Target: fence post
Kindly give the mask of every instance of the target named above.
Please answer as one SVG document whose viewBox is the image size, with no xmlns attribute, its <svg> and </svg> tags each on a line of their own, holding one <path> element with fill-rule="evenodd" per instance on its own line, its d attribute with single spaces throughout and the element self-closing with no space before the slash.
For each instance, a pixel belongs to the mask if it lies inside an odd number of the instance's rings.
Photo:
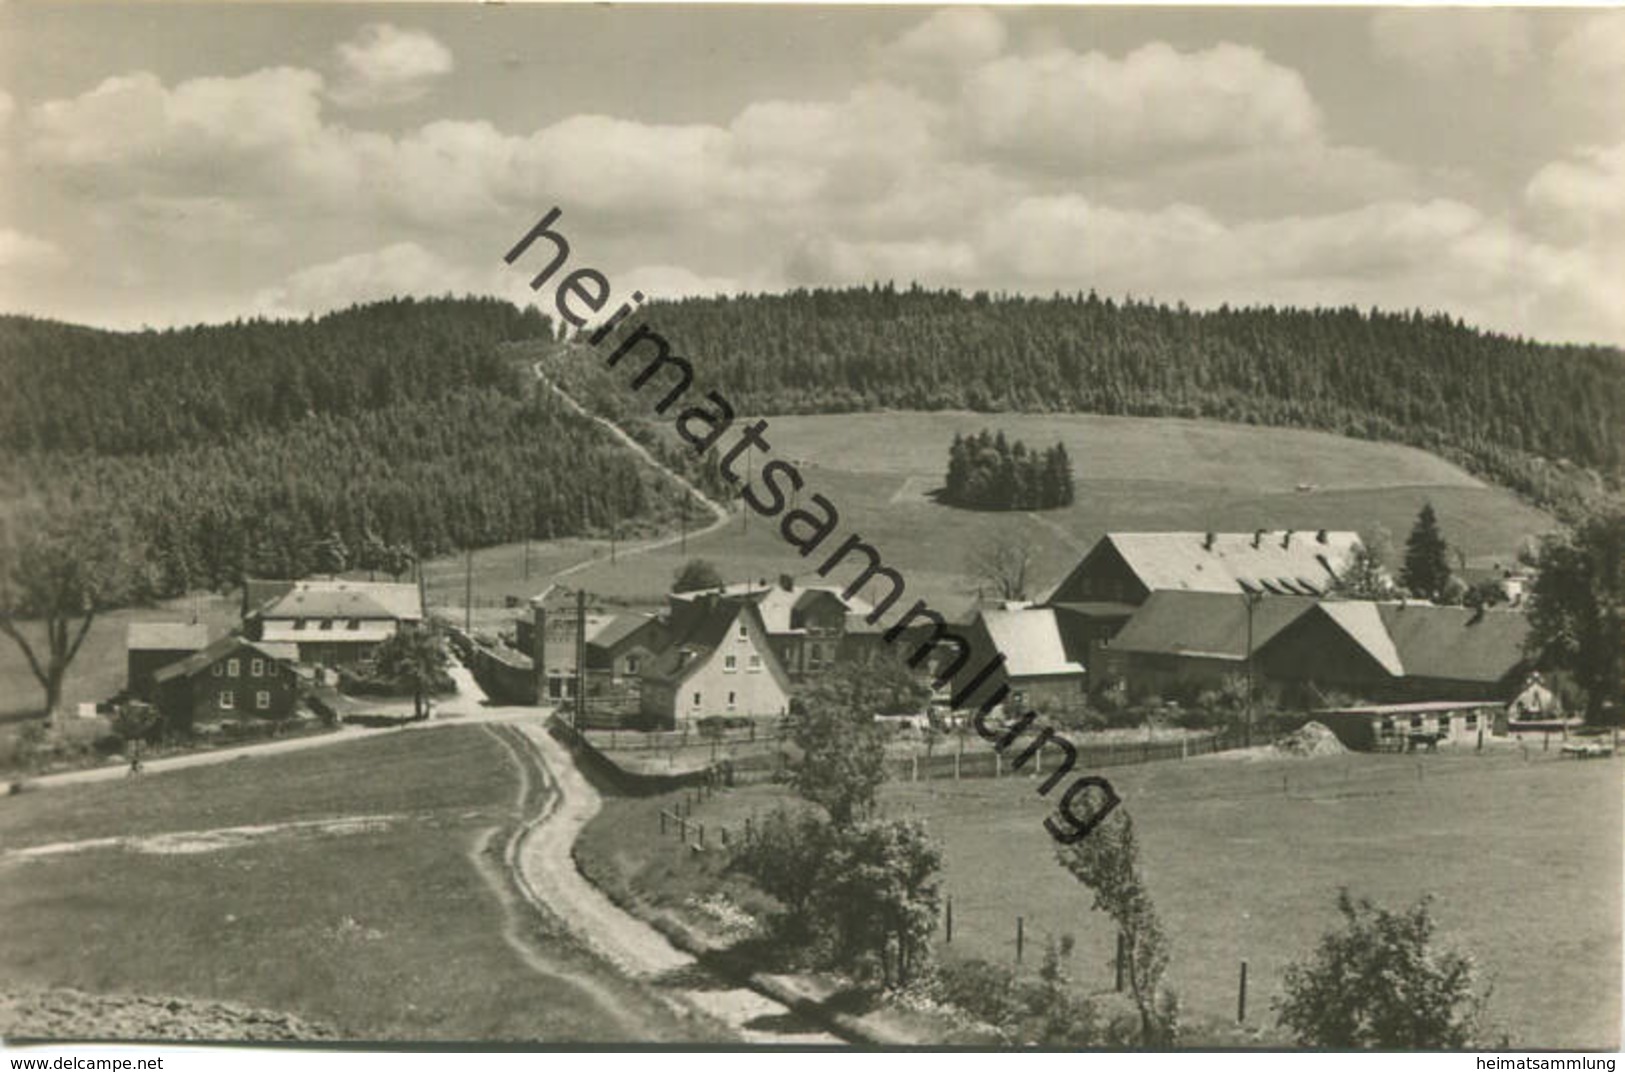
<svg viewBox="0 0 1625 1072">
<path fill-rule="evenodd" d="M 1115 978 L 1114 983 L 1115 991 L 1121 993 L 1124 987 L 1124 969 L 1125 965 L 1124 946 L 1125 945 L 1123 932 L 1119 930 L 1116 935 L 1116 951 L 1114 961 Z"/>
<path fill-rule="evenodd" d="M 661 835 L 665 835 L 667 832 L 667 815 L 664 809 L 659 810 L 660 830 Z"/>
<path fill-rule="evenodd" d="M 961 777 L 961 757 L 962 753 L 956 753 L 954 759 L 954 778 L 957 782 Z"/>
<path fill-rule="evenodd" d="M 945 918 L 946 926 L 945 944 L 951 944 L 953 937 L 953 924 L 954 920 L 953 911 L 953 902 L 952 897 L 950 894 L 946 900 L 946 914 Z"/>
<path fill-rule="evenodd" d="M 1037 777 L 1042 775 L 1043 767 L 1042 763 L 1044 750 L 1048 742 L 1041 739 L 1039 747 L 1034 756 L 1035 768 L 1032 776 Z"/>
<path fill-rule="evenodd" d="M 729 844 L 729 837 L 726 825 L 719 828 L 719 837 L 722 846 L 726 848 Z"/>
<path fill-rule="evenodd" d="M 753 839 L 753 823 L 752 816 L 747 815 L 745 819 L 745 837 L 747 844 L 751 843 Z"/>
<path fill-rule="evenodd" d="M 685 817 L 679 815 L 678 822 L 680 838 L 686 842 L 687 838 L 687 821 Z"/>
<path fill-rule="evenodd" d="M 999 752 L 995 751 L 993 755 L 994 763 L 994 778 L 996 779 L 1000 777 L 1001 765 L 1001 757 Z"/>
<path fill-rule="evenodd" d="M 911 781 L 918 782 L 919 778 L 919 772 L 918 755 L 911 756 Z"/>
<path fill-rule="evenodd" d="M 1018 964 L 1022 962 L 1024 942 L 1024 922 L 1023 917 L 1017 915 L 1016 922 L 1016 960 Z"/>
<path fill-rule="evenodd" d="M 698 832 L 698 840 L 699 844 L 702 848 L 706 845 L 705 826 L 703 822 L 697 824 Z"/>
<path fill-rule="evenodd" d="M 1237 1015 L 1237 1023 L 1245 1023 L 1246 1011 L 1247 979 L 1248 969 L 1247 960 L 1243 959 L 1240 964 Z"/>
</svg>

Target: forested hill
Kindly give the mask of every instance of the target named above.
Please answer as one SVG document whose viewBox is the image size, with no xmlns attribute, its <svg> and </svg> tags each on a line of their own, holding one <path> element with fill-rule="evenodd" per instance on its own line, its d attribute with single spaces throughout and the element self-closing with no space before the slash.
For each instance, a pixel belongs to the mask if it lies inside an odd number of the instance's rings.
<svg viewBox="0 0 1625 1072">
<path fill-rule="evenodd" d="M 549 323 L 538 313 L 492 299 L 405 300 L 361 306 L 309 321 L 255 321 L 135 333 L 104 332 L 47 321 L 0 316 L 0 447 L 16 450 L 57 449 L 121 453 L 171 450 L 184 445 L 225 441 L 255 428 L 285 428 L 312 415 L 346 416 L 402 403 L 432 401 L 463 388 L 516 389 L 518 370 L 499 350 L 498 343 L 549 334 Z"/>
<path fill-rule="evenodd" d="M 383 568 L 403 550 L 417 557 L 523 538 L 638 530 L 676 520 L 680 495 L 595 424 L 564 407 L 550 392 L 533 392 L 505 342 L 552 335 L 541 314 L 488 300 L 389 301 L 303 322 L 255 322 L 161 332 L 111 333 L 22 318 L 0 319 L 0 519 L 26 535 L 48 519 L 115 532 L 128 553 L 113 586 L 114 599 L 127 602 L 234 584 L 242 575 L 295 576 L 334 569 L 335 552 L 352 568 Z"/>
<path fill-rule="evenodd" d="M 1625 354 L 1614 348 L 1546 345 L 1477 330 L 1442 315 L 1332 309 L 1223 308 L 1203 312 L 1093 296 L 996 297 L 886 286 L 657 303 L 645 307 L 645 318 L 744 412 L 795 412 L 951 408 L 1181 416 L 1309 427 L 1427 447 L 1547 502 L 1560 497 L 1564 468 L 1543 463 L 1562 460 L 1618 477 L 1625 463 Z"/>
</svg>

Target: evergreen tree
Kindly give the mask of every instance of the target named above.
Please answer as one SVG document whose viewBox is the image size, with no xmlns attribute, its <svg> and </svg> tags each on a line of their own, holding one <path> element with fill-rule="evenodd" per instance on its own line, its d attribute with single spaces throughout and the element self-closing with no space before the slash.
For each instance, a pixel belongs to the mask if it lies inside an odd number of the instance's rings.
<svg viewBox="0 0 1625 1072">
<path fill-rule="evenodd" d="M 1442 598 L 1452 577 L 1449 561 L 1449 549 L 1439 529 L 1438 520 L 1430 501 L 1422 507 L 1407 541 L 1400 582 L 1415 596 L 1436 601 Z"/>
</svg>

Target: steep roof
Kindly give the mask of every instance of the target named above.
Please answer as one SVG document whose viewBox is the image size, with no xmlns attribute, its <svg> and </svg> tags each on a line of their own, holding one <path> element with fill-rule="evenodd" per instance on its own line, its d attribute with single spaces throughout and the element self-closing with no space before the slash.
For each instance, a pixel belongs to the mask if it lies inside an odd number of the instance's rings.
<svg viewBox="0 0 1625 1072">
<path fill-rule="evenodd" d="M 1390 674 L 1397 677 L 1406 674 L 1405 664 L 1381 615 L 1379 605 L 1370 601 L 1334 600 L 1321 603 L 1320 609 Z"/>
<path fill-rule="evenodd" d="M 334 580 L 294 581 L 289 589 L 263 606 L 259 612 L 262 618 L 350 618 L 419 621 L 424 617 L 419 589 L 415 584 Z"/>
<path fill-rule="evenodd" d="M 1466 608 L 1387 602 L 1376 606 L 1407 675 L 1471 682 L 1496 683 L 1525 664 L 1524 643 L 1529 631 L 1528 617 L 1520 610 L 1491 609 L 1482 611 Z"/>
<path fill-rule="evenodd" d="M 671 594 L 673 600 L 691 603 L 702 597 L 750 601 L 758 607 L 766 630 L 771 634 L 783 634 L 795 631 L 792 622 L 793 612 L 816 598 L 830 596 L 845 605 L 849 613 L 870 614 L 872 606 L 857 595 L 848 600 L 841 595 L 844 589 L 831 585 L 785 585 L 782 579 L 779 583 L 739 582 L 717 588 Z"/>
<path fill-rule="evenodd" d="M 1337 573 L 1343 571 L 1360 537 L 1353 531 L 1323 531 L 1266 530 L 1256 533 L 1148 532 L 1108 532 L 1072 573 L 1076 574 L 1104 544 L 1113 548 L 1149 591 L 1178 590 L 1226 593 L 1249 591 L 1285 595 L 1316 595 L 1325 591 Z M 1055 593 L 1066 592 L 1072 574 L 1056 586 Z"/>
<path fill-rule="evenodd" d="M 681 624 L 673 623 L 683 631 L 673 636 L 663 651 L 656 655 L 652 663 L 641 676 L 644 680 L 667 684 L 679 684 L 699 669 L 728 636 L 741 616 L 749 616 L 763 635 L 767 633 L 758 608 L 754 602 L 721 598 L 696 603 L 692 613 L 685 615 Z M 764 663 L 783 685 L 788 679 L 770 645 L 762 644 L 757 649 Z"/>
<path fill-rule="evenodd" d="M 589 618 L 589 627 L 586 639 L 588 644 L 604 648 L 611 648 L 647 626 L 658 623 L 658 617 L 647 613 L 634 612 L 616 615 L 603 621 L 593 628 Z"/>
<path fill-rule="evenodd" d="M 1053 609 L 1027 606 L 1008 608 L 988 608 L 980 611 L 979 618 L 997 652 L 1005 656 L 1005 670 L 1012 678 L 1062 675 L 1084 673 L 1084 667 L 1068 656 Z"/>
<path fill-rule="evenodd" d="M 287 662 L 286 647 L 281 645 L 257 643 L 235 634 L 225 636 L 192 655 L 169 664 L 157 671 L 153 676 L 155 682 L 161 683 L 183 676 L 190 677 L 210 667 L 221 658 L 238 649 L 248 649 L 276 662 Z"/>
<path fill-rule="evenodd" d="M 127 651 L 145 650 L 194 652 L 203 649 L 208 643 L 208 628 L 203 624 L 165 622 L 131 622 L 127 629 Z"/>
<path fill-rule="evenodd" d="M 1245 661 L 1247 653 L 1248 621 L 1248 598 L 1242 593 L 1167 590 L 1154 592 L 1109 644 L 1112 650 L 1151 654 L 1167 654 Z M 1316 605 L 1314 598 L 1299 596 L 1274 596 L 1257 600 L 1252 613 L 1253 649 L 1255 653 L 1269 640 Z"/>
</svg>

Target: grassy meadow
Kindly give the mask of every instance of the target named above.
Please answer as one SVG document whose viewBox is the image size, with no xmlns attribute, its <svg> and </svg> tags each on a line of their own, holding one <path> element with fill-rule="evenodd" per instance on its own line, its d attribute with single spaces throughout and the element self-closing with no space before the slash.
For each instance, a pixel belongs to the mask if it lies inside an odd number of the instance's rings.
<svg viewBox="0 0 1625 1072">
<path fill-rule="evenodd" d="M 8 922 L 0 942 L 0 990 L 69 987 L 97 993 L 146 994 L 232 1001 L 289 1012 L 335 1027 L 343 1037 L 394 1040 L 594 1040 L 695 1037 L 668 1010 L 593 962 L 536 916 L 513 903 L 500 871 L 502 838 L 515 818 L 518 773 L 498 739 L 477 727 L 454 727 L 379 736 L 295 754 L 240 759 L 229 764 L 3 798 L 0 813 L 0 916 Z M 93 838 L 139 836 L 364 816 L 385 817 L 377 829 L 347 832 L 307 828 L 272 833 L 233 846 L 165 852 L 102 847 L 30 859 L 9 856 L 11 850 Z"/>
<path fill-rule="evenodd" d="M 816 491 L 833 502 L 842 515 L 838 539 L 855 532 L 874 543 L 917 593 L 950 610 L 970 605 L 976 584 L 966 578 L 965 559 L 977 547 L 995 539 L 1027 537 L 1039 550 L 1033 568 L 1037 591 L 1057 581 L 1101 534 L 1110 530 L 1368 529 L 1383 524 L 1400 544 L 1424 501 L 1434 502 L 1447 539 L 1470 558 L 1511 561 L 1523 539 L 1553 528 L 1552 519 L 1503 490 L 1484 484 L 1445 460 L 1417 449 L 1315 432 L 1179 419 L 1060 415 L 889 412 L 769 418 L 767 437 L 776 457 L 796 460 L 808 482 L 801 499 Z M 803 560 L 781 539 L 776 524 L 745 511 L 720 531 L 689 541 L 686 553 L 675 546 L 611 561 L 607 541 L 571 541 L 558 548 L 532 544 L 530 580 L 523 576 L 522 546 L 487 549 L 475 557 L 476 602 L 499 603 L 504 595 L 532 594 L 547 586 L 550 567 L 593 560 L 567 580 L 603 598 L 627 602 L 658 602 L 686 557 L 706 557 L 718 563 L 731 580 L 772 578 L 782 573 L 811 574 L 823 556 Z M 1037 447 L 1063 441 L 1073 459 L 1078 494 L 1072 507 L 1040 513 L 983 513 L 938 505 L 929 496 L 941 481 L 952 436 L 986 426 Z M 461 607 L 463 561 L 459 558 L 429 564 L 431 599 Z"/>
<path fill-rule="evenodd" d="M 1234 1020 L 1239 962 L 1250 962 L 1248 1026 L 1263 1029 L 1261 1041 L 1283 1043 L 1269 1007 L 1287 963 L 1308 956 L 1320 936 L 1338 923 L 1335 902 L 1339 885 L 1395 909 L 1431 893 L 1441 939 L 1473 953 L 1494 991 L 1489 1016 L 1525 1047 L 1618 1047 L 1621 967 L 1621 762 L 1576 762 L 1536 751 L 1526 760 L 1516 746 L 1497 746 L 1486 752 L 1416 757 L 1355 754 L 1311 760 L 1216 757 L 1112 769 L 1108 775 L 1135 821 L 1149 886 L 1173 943 L 1169 980 L 1190 1019 L 1217 1024 Z M 890 784 L 882 795 L 886 813 L 924 818 L 945 847 L 945 893 L 952 897 L 956 929 L 950 946 L 938 934 L 940 955 L 1015 962 L 1016 917 L 1025 921 L 1025 968 L 1036 971 L 1047 940 L 1071 934 L 1077 943 L 1068 969 L 1085 991 L 1110 990 L 1113 932 L 1107 919 L 1089 909 L 1092 897 L 1058 865 L 1042 820 L 1049 811 L 1028 777 Z M 698 856 L 658 831 L 658 812 L 671 797 L 611 800 L 577 847 L 578 860 L 595 880 L 669 910 L 710 890 L 732 888 L 718 855 Z M 748 815 L 767 811 L 789 797 L 784 787 L 763 785 L 721 794 L 693 808 L 715 845 L 719 825 L 738 833 Z"/>
</svg>

